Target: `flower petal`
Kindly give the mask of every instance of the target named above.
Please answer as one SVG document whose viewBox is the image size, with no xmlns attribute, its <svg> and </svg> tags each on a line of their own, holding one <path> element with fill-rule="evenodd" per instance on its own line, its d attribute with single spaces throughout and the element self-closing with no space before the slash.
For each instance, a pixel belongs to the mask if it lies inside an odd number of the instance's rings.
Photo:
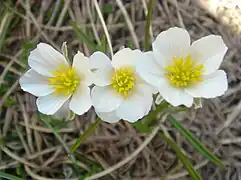
<svg viewBox="0 0 241 180">
<path fill-rule="evenodd" d="M 101 119 L 106 122 L 111 123 L 117 123 L 120 119 L 120 118 L 116 116 L 116 111 L 114 110 L 115 111 L 107 112 L 100 112 L 96 111 L 96 113 L 100 119 Z"/>
<path fill-rule="evenodd" d="M 132 50 L 129 48 L 125 48 L 120 50 L 116 53 L 115 53 L 112 59 L 112 64 L 114 68 L 119 69 L 117 68 L 128 67 L 134 67 L 135 69 L 138 58 L 137 60 L 137 58 L 143 53 L 139 50 Z"/>
<path fill-rule="evenodd" d="M 91 95 L 93 105 L 97 111 L 102 112 L 109 112 L 114 110 L 118 108 L 122 102 L 123 101 L 123 97 L 115 92 L 114 91 L 110 86 L 100 87 L 96 86 L 92 88 Z"/>
<path fill-rule="evenodd" d="M 39 43 L 37 46 L 37 48 L 30 53 L 28 60 L 29 66 L 37 72 L 45 76 L 52 77 L 53 77 L 53 73 L 60 68 L 61 64 L 63 66 L 69 67 L 68 63 L 63 55 L 57 51 L 51 46 L 47 44 L 43 43 Z"/>
<path fill-rule="evenodd" d="M 182 89 L 176 88 L 171 86 L 166 79 L 162 78 L 164 79 L 162 80 L 167 82 L 161 86 L 159 89 L 159 91 L 163 98 L 168 102 L 174 106 L 184 105 L 188 107 L 191 107 L 193 103 L 193 97 L 187 93 Z"/>
<path fill-rule="evenodd" d="M 151 108 L 153 99 L 152 96 L 150 89 L 147 89 L 146 86 L 138 85 L 138 86 L 134 94 L 129 97 L 123 101 L 119 108 L 116 111 L 116 115 L 122 119 L 130 122 L 134 122 L 146 115 L 148 114 Z"/>
<path fill-rule="evenodd" d="M 98 51 L 94 53 L 90 56 L 90 64 L 93 76 L 94 84 L 98 85 L 99 86 L 105 86 L 111 84 L 111 77 L 114 70 L 114 68 L 112 67 L 110 59 L 103 53 Z"/>
<path fill-rule="evenodd" d="M 155 61 L 154 56 L 152 52 L 145 52 L 147 53 L 143 53 L 143 55 L 138 58 L 140 59 L 137 63 L 137 72 L 141 77 L 141 78 L 145 80 L 146 83 L 150 84 L 155 87 L 157 87 L 162 86 L 162 82 L 160 82 L 160 77 L 162 77 L 164 73 L 163 68 Z"/>
<path fill-rule="evenodd" d="M 21 87 L 24 91 L 28 92 L 36 96 L 44 96 L 49 94 L 55 91 L 54 90 L 51 86 L 48 85 L 48 77 L 43 76 L 32 69 L 30 69 L 21 77 L 19 82 Z"/>
<path fill-rule="evenodd" d="M 227 47 L 224 43 L 224 42 L 221 36 L 214 35 L 211 35 L 204 37 L 196 41 L 191 45 L 190 52 L 191 57 L 197 61 L 199 63 L 204 65 L 204 74 L 209 74 L 216 71 L 219 67 L 221 63 L 228 48 Z"/>
<path fill-rule="evenodd" d="M 75 113 L 79 115 L 81 115 L 88 111 L 92 105 L 90 94 L 90 88 L 87 86 L 83 84 L 80 84 L 73 95 L 72 96 L 69 106 L 71 110 Z"/>
<path fill-rule="evenodd" d="M 223 95 L 227 89 L 228 87 L 228 83 L 226 74 L 223 70 L 219 70 L 211 74 L 204 76 L 204 80 L 195 86 L 185 89 L 187 90 L 185 91 L 194 97 L 212 98 Z"/>
<path fill-rule="evenodd" d="M 93 83 L 93 79 L 92 74 L 90 70 L 90 67 L 88 58 L 84 56 L 84 54 L 78 51 L 78 52 L 74 57 L 73 61 L 73 65 L 72 65 L 77 74 L 80 76 L 80 81 L 88 86 L 92 84 Z"/>
<path fill-rule="evenodd" d="M 138 60 L 139 59 L 137 63 L 137 73 L 140 74 L 143 72 L 149 73 L 158 74 L 162 75 L 163 73 L 163 69 L 155 60 L 154 53 L 149 51 L 150 52 L 146 52 L 141 55 L 138 56 Z"/>
<path fill-rule="evenodd" d="M 185 29 L 174 27 L 160 33 L 155 40 L 152 45 L 155 58 L 158 63 L 164 68 L 169 64 L 172 62 L 173 57 L 183 57 L 187 56 L 189 51 L 190 45 L 190 38 L 189 34 Z"/>
<path fill-rule="evenodd" d="M 38 97 L 36 103 L 39 111 L 44 114 L 48 115 L 52 115 L 56 113 L 63 105 L 69 98 L 71 96 L 63 96 L 57 95 L 54 93 L 53 93 L 46 96 Z"/>
<path fill-rule="evenodd" d="M 68 120 L 70 117 L 70 111 L 69 104 L 69 100 L 67 100 L 58 111 L 54 114 L 52 115 L 59 119 L 63 119 Z"/>
</svg>

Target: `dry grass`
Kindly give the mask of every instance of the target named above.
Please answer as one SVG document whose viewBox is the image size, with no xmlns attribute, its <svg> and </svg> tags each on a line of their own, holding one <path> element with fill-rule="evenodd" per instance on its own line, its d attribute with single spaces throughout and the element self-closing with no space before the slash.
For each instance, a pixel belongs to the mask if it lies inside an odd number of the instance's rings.
<svg viewBox="0 0 241 180">
<path fill-rule="evenodd" d="M 155 135 L 160 128 L 170 134 L 183 149 L 186 154 L 193 159 L 204 180 L 219 179 L 224 179 L 228 180 L 241 178 L 240 160 L 241 152 L 241 64 L 240 57 L 241 43 L 240 24 L 241 10 L 237 8 L 232 10 L 224 7 L 209 7 L 207 1 L 175 0 L 157 1 L 153 12 L 152 28 L 154 37 L 160 32 L 172 26 L 184 27 L 191 33 L 192 41 L 209 34 L 218 34 L 222 36 L 229 49 L 222 66 L 228 73 L 229 89 L 224 97 L 205 101 L 202 109 L 190 111 L 180 115 L 183 124 L 196 134 L 209 149 L 216 152 L 219 157 L 225 162 L 226 168 L 220 169 L 209 163 L 187 143 L 183 137 L 167 123 L 156 126 L 154 131 L 149 134 L 138 133 L 130 124 L 122 121 L 117 124 L 102 123 L 91 137 L 86 140 L 77 150 L 75 154 L 79 171 L 81 175 L 88 174 L 95 177 L 95 173 L 101 172 L 98 179 L 161 179 L 188 179 L 187 173 L 175 155 L 165 143 Z M 71 179 L 74 174 L 74 170 L 67 153 L 53 134 L 51 129 L 47 128 L 39 119 L 36 112 L 35 97 L 20 90 L 17 79 L 27 70 L 27 56 L 30 50 L 34 48 L 38 42 L 46 42 L 59 49 L 63 41 L 67 41 L 68 48 L 71 56 L 79 50 L 88 55 L 92 53 L 85 44 L 77 39 L 70 23 L 72 21 L 76 22 L 83 32 L 94 39 L 100 45 L 102 35 L 109 33 L 110 39 L 107 43 L 112 44 L 114 52 L 124 45 L 143 48 L 145 22 L 146 0 L 119 1 L 100 0 L 99 4 L 102 11 L 105 24 L 100 19 L 92 0 L 81 1 L 77 0 L 54 1 L 18 0 L 11 6 L 5 5 L 0 7 L 0 37 L 9 23 L 6 36 L 0 47 L 0 98 L 0 146 L 4 138 L 4 146 L 0 152 L 0 171 L 21 176 L 25 179 Z M 66 144 L 70 146 L 76 138 L 80 136 L 96 117 L 92 110 L 82 116 L 77 116 L 64 127 L 59 129 L 59 133 Z M 104 31 L 106 25 L 108 32 Z M 10 7 L 9 11 L 5 11 Z"/>
</svg>

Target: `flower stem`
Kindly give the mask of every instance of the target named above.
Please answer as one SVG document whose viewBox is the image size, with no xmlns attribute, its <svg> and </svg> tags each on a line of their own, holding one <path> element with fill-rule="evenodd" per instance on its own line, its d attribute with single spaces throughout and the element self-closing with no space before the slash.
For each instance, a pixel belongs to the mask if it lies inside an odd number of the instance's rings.
<svg viewBox="0 0 241 180">
<path fill-rule="evenodd" d="M 100 124 L 101 120 L 101 119 L 98 118 L 93 124 L 91 124 L 89 128 L 85 131 L 83 135 L 80 136 L 72 146 L 70 152 L 71 153 L 73 153 L 80 145 L 85 139 L 91 135 L 98 126 Z"/>
<path fill-rule="evenodd" d="M 144 43 L 145 50 L 149 50 L 150 48 L 150 32 L 151 20 L 152 16 L 153 2 L 155 0 L 149 0 L 148 6 L 148 10 L 146 20 L 145 35 L 145 43 L 144 41 L 145 45 Z"/>
<path fill-rule="evenodd" d="M 56 128 L 51 125 L 47 119 L 43 118 L 41 118 L 43 122 L 44 122 L 46 126 L 52 130 L 55 136 L 62 145 L 70 158 L 70 159 L 72 162 L 74 166 L 74 168 L 77 174 L 79 171 L 79 170 L 75 156 L 71 153 L 70 152 L 70 151 L 67 145 L 62 139 Z"/>
</svg>

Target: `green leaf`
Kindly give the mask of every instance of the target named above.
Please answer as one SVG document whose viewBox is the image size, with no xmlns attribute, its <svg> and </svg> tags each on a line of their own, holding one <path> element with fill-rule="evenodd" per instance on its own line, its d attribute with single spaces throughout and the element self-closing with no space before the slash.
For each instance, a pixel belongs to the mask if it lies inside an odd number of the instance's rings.
<svg viewBox="0 0 241 180">
<path fill-rule="evenodd" d="M 81 42 L 85 43 L 88 47 L 89 48 L 93 51 L 96 51 L 98 49 L 96 44 L 95 44 L 93 39 L 91 39 L 86 35 L 81 30 L 73 21 L 71 24 L 74 31 L 76 35 L 80 42 Z"/>
<path fill-rule="evenodd" d="M 157 114 L 170 106 L 169 105 L 168 103 L 164 101 L 164 102 L 158 105 L 155 110 L 152 111 L 146 116 L 141 120 L 138 121 L 134 123 L 131 124 L 142 133 L 148 133 L 152 131 L 152 130 L 151 126 L 156 119 Z"/>
<path fill-rule="evenodd" d="M 147 133 L 152 131 L 152 130 L 151 126 L 156 119 L 157 114 L 170 106 L 169 105 L 168 103 L 164 101 L 164 102 L 158 105 L 155 110 L 152 111 L 146 116 L 141 120 L 138 121 L 134 123 L 131 124 L 142 133 Z"/>
<path fill-rule="evenodd" d="M 176 120 L 173 116 L 169 115 L 167 118 L 180 133 L 194 146 L 194 148 L 204 155 L 204 156 L 215 164 L 219 166 L 224 167 L 224 165 L 221 160 L 217 158 L 214 154 L 207 150 L 202 144 L 191 132 L 184 128 L 180 122 Z"/>
<path fill-rule="evenodd" d="M 141 120 L 140 120 L 136 122 L 132 124 L 132 125 L 142 133 L 148 133 L 152 131 L 152 128 L 150 127 Z"/>
<path fill-rule="evenodd" d="M 148 6 L 148 10 L 146 18 L 146 22 L 145 33 L 145 45 L 144 43 L 145 47 L 145 50 L 149 50 L 150 48 L 150 32 L 151 20 L 152 16 L 153 2 L 155 0 L 149 0 Z"/>
<path fill-rule="evenodd" d="M 107 42 L 105 34 L 104 36 L 103 34 L 101 40 L 101 44 L 98 49 L 98 50 L 104 53 L 106 53 L 107 49 Z"/>
<path fill-rule="evenodd" d="M 130 47 L 128 48 L 133 49 L 134 45 L 132 40 L 128 39 L 127 42 L 127 47 Z"/>
<path fill-rule="evenodd" d="M 156 118 L 157 114 L 163 111 L 163 110 L 168 108 L 169 106 L 169 105 L 165 100 L 164 102 L 158 105 L 155 110 L 152 111 L 145 117 L 146 121 L 145 121 L 147 125 L 151 125 Z"/>
<path fill-rule="evenodd" d="M 112 13 L 113 10 L 112 5 L 113 4 L 104 4 L 103 9 L 103 13 L 109 14 L 107 13 Z"/>
<path fill-rule="evenodd" d="M 3 136 L 0 136 L 0 149 L 2 149 L 3 148 L 5 144 L 5 140 Z"/>
<path fill-rule="evenodd" d="M 10 180 L 25 180 L 23 179 L 18 177 L 7 173 L 1 172 L 0 173 L 0 177 Z"/>
<path fill-rule="evenodd" d="M 194 180 L 202 180 L 201 176 L 199 174 L 194 168 L 190 161 L 180 149 L 177 144 L 165 135 L 163 133 L 159 133 L 159 136 L 169 144 L 169 145 L 175 152 L 178 157 L 182 162 L 184 166 L 187 170 L 189 174 L 192 178 Z"/>
<path fill-rule="evenodd" d="M 3 107 L 7 108 L 8 106 L 12 105 L 17 104 L 16 100 L 15 100 L 10 97 L 8 97 L 5 101 L 3 105 Z"/>
<path fill-rule="evenodd" d="M 49 129 L 51 129 L 53 133 L 57 139 L 61 144 L 64 148 L 66 152 L 67 152 L 69 157 L 73 164 L 74 168 L 77 174 L 78 173 L 79 175 L 79 170 L 75 156 L 71 153 L 70 152 L 70 151 L 67 145 L 63 140 L 58 131 L 55 127 L 52 126 L 50 122 L 51 122 L 50 116 L 43 116 L 42 114 L 42 119 L 40 115 L 40 117 L 41 119 Z"/>
<path fill-rule="evenodd" d="M 8 12 L 7 11 L 4 15 L 4 16 L 0 23 L 2 24 L 0 26 L 4 27 L 3 28 L 1 32 L 0 33 L 0 53 L 2 48 L 3 47 L 5 38 L 8 32 L 11 22 L 13 18 L 14 17 L 12 13 Z"/>
<path fill-rule="evenodd" d="M 21 43 L 21 49 L 23 50 L 20 56 L 20 60 L 26 64 L 28 64 L 28 58 L 30 51 L 34 49 L 35 48 L 37 44 L 36 42 L 32 40 L 33 41 L 27 40 L 23 41 Z"/>
<path fill-rule="evenodd" d="M 101 121 L 101 119 L 97 119 L 91 126 L 90 124 L 90 127 L 85 131 L 83 135 L 80 136 L 72 146 L 70 152 L 71 153 L 73 153 L 80 145 L 86 138 L 90 136 L 100 123 Z"/>
</svg>

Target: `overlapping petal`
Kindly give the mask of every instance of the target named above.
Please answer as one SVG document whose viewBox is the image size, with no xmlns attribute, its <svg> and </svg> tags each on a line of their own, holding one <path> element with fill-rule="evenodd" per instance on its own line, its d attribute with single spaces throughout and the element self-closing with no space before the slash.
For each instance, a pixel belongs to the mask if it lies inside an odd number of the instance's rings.
<svg viewBox="0 0 241 180">
<path fill-rule="evenodd" d="M 112 67 L 110 59 L 103 53 L 98 51 L 94 53 L 90 56 L 90 65 L 93 76 L 93 80 L 95 85 L 102 86 L 110 85 L 111 83 L 111 76 L 114 70 L 114 68 Z"/>
<path fill-rule="evenodd" d="M 69 108 L 76 114 L 81 115 L 88 111 L 92 105 L 92 103 L 90 95 L 90 88 L 84 84 L 81 83 L 76 90 L 72 96 L 71 101 L 70 99 Z"/>
<path fill-rule="evenodd" d="M 37 48 L 30 53 L 28 60 L 29 66 L 37 72 L 44 76 L 53 77 L 53 73 L 61 67 L 59 66 L 63 66 L 67 67 L 69 66 L 68 63 L 63 55 L 57 51 L 51 46 L 47 44 L 43 43 L 39 43 L 37 46 Z"/>
</svg>

